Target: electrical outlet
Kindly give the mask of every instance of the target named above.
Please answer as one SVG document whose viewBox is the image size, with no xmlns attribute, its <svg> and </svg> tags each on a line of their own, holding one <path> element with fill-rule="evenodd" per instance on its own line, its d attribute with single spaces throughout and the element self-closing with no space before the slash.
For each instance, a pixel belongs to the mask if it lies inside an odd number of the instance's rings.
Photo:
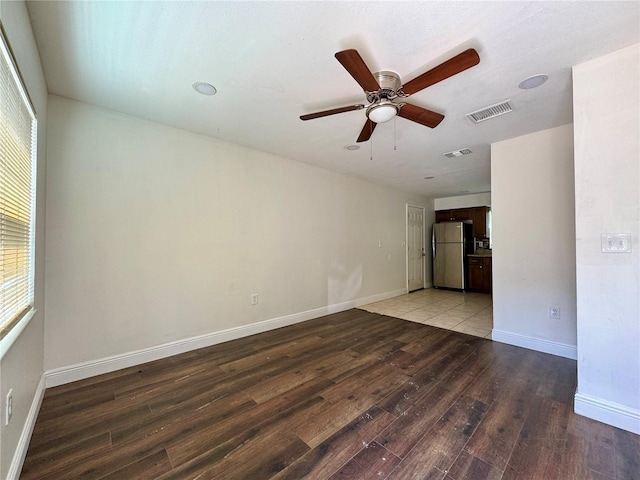
<svg viewBox="0 0 640 480">
<path fill-rule="evenodd" d="M 549 318 L 556 319 L 560 319 L 560 307 L 556 305 L 549 307 Z"/>
<path fill-rule="evenodd" d="M 258 295 L 259 294 L 255 293 L 251 295 L 251 305 L 257 305 L 258 303 Z"/>
<path fill-rule="evenodd" d="M 9 424 L 12 416 L 13 410 L 13 393 L 11 388 L 7 393 L 5 405 L 6 409 L 5 414 L 5 426 Z"/>
</svg>

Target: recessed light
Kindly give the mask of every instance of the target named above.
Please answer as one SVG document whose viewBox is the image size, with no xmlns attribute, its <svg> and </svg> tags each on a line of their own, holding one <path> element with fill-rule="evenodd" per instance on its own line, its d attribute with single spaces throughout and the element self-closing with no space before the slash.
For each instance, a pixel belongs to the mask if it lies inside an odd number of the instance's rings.
<svg viewBox="0 0 640 480">
<path fill-rule="evenodd" d="M 519 84 L 519 89 L 532 89 L 537 87 L 545 83 L 548 79 L 548 75 L 544 74 L 539 74 L 528 77 Z"/>
<path fill-rule="evenodd" d="M 217 92 L 216 88 L 212 85 L 208 83 L 204 82 L 195 82 L 192 86 L 197 92 L 203 95 L 211 96 L 216 94 Z"/>
<path fill-rule="evenodd" d="M 428 177 L 424 177 L 424 179 L 429 180 L 436 178 L 433 176 L 426 176 Z"/>
<path fill-rule="evenodd" d="M 358 150 L 361 147 L 358 145 L 353 144 L 351 145 L 344 146 L 344 149 L 352 151 Z"/>
</svg>

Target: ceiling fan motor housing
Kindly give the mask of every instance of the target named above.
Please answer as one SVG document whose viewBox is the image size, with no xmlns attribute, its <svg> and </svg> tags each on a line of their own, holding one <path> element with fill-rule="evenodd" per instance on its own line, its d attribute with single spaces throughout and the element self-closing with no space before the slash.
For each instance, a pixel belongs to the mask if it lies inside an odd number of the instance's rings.
<svg viewBox="0 0 640 480">
<path fill-rule="evenodd" d="M 399 110 L 402 105 L 391 101 L 398 97 L 398 92 L 401 87 L 401 83 L 399 75 L 391 71 L 382 71 L 372 74 L 381 88 L 375 92 L 366 92 L 367 99 L 371 104 L 367 109 L 366 114 L 368 119 L 375 123 L 384 123 L 396 116 Z"/>
<path fill-rule="evenodd" d="M 379 90 L 375 92 L 366 92 L 367 96 L 367 100 L 371 103 L 374 103 L 382 99 L 388 99 L 390 100 L 398 97 L 398 92 L 402 86 L 400 77 L 397 73 L 390 71 L 381 71 L 373 74 L 375 78 L 380 86 Z"/>
</svg>

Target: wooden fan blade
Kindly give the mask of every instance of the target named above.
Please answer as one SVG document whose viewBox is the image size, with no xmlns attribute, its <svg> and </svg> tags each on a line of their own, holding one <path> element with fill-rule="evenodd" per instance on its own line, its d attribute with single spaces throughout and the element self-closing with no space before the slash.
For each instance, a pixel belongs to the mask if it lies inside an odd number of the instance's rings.
<svg viewBox="0 0 640 480">
<path fill-rule="evenodd" d="M 461 72 L 478 64 L 480 60 L 478 53 L 473 49 L 469 49 L 459 54 L 403 85 L 402 90 L 405 94 L 410 95 Z"/>
<path fill-rule="evenodd" d="M 377 124 L 370 120 L 368 118 L 356 142 L 359 143 L 369 140 Z"/>
<path fill-rule="evenodd" d="M 363 109 L 364 105 L 360 104 L 356 104 L 358 105 L 347 106 L 333 109 L 304 115 L 300 116 L 300 119 L 304 121 L 317 118 L 346 112 Z"/>
<path fill-rule="evenodd" d="M 335 54 L 336 58 L 363 89 L 368 92 L 375 92 L 379 90 L 380 86 L 370 70 L 367 66 L 362 58 L 355 49 L 350 49 L 339 52 Z"/>
<path fill-rule="evenodd" d="M 415 105 L 406 103 L 400 109 L 398 113 L 399 116 L 431 128 L 435 128 L 444 118 L 444 115 L 419 107 Z"/>
</svg>

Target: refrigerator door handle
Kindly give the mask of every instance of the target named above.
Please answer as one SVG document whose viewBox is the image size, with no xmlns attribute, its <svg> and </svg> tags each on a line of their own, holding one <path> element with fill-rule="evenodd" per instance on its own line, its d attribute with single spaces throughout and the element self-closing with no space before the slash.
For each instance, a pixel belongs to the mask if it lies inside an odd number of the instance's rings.
<svg viewBox="0 0 640 480">
<path fill-rule="evenodd" d="M 432 270 L 433 286 L 438 287 L 437 277 L 436 272 L 437 272 L 436 259 L 436 226 L 434 223 L 432 230 Z"/>
<path fill-rule="evenodd" d="M 435 225 L 432 232 L 432 252 L 434 258 L 435 256 L 436 249 L 435 234 Z"/>
</svg>

